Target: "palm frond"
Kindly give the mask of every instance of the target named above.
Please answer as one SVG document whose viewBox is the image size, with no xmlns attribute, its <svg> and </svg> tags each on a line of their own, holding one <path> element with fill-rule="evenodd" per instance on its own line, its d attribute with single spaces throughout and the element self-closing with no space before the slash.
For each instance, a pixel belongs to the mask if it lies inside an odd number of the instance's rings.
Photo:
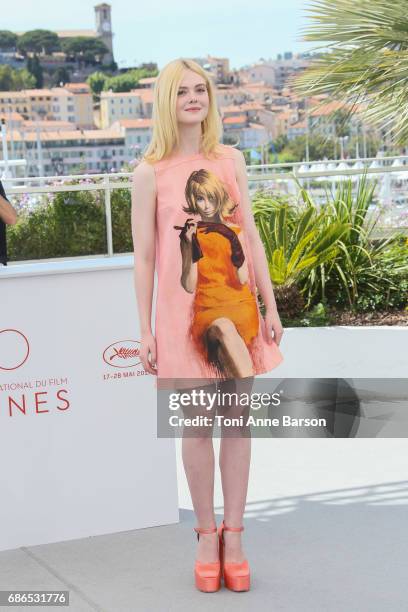
<svg viewBox="0 0 408 612">
<path fill-rule="evenodd" d="M 326 94 L 342 103 L 348 115 L 358 111 L 363 119 L 375 127 L 385 130 L 396 144 L 404 144 L 408 137 L 408 89 L 406 85 L 408 77 L 408 28 L 407 5 L 405 0 L 395 0 L 391 2 L 383 0 L 315 0 L 306 10 L 312 22 L 304 31 L 304 40 L 323 42 L 324 51 L 315 59 L 307 70 L 292 79 L 292 84 L 299 94 L 306 96 Z"/>
</svg>

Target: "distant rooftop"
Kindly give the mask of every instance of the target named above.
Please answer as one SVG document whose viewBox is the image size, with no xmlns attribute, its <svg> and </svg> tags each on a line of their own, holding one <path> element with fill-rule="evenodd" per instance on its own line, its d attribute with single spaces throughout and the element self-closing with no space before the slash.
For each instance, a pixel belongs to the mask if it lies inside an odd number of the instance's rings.
<svg viewBox="0 0 408 612">
<path fill-rule="evenodd" d="M 152 76 L 154 77 L 148 77 L 142 78 L 139 80 L 139 84 L 149 84 L 153 83 L 157 80 L 157 76 Z"/>
<path fill-rule="evenodd" d="M 70 130 L 40 131 L 40 137 L 42 142 L 50 141 L 71 140 L 100 140 L 114 138 L 123 138 L 123 135 L 119 131 L 108 128 L 110 129 L 98 129 L 90 130 L 74 129 Z M 20 132 L 13 134 L 13 141 L 36 141 L 37 137 L 36 132 L 26 132 L 23 138 Z M 11 134 L 7 133 L 7 139 L 11 141 Z"/>
<path fill-rule="evenodd" d="M 118 124 L 122 127 L 129 129 L 143 129 L 150 128 L 153 124 L 153 120 L 150 118 L 137 118 L 133 119 L 121 119 L 116 121 L 114 125 Z"/>
<path fill-rule="evenodd" d="M 62 38 L 79 37 L 83 36 L 84 37 L 99 37 L 98 33 L 94 30 L 86 29 L 77 29 L 75 30 L 53 30 L 58 36 Z M 24 31 L 15 31 L 14 33 L 20 36 L 26 32 Z"/>
</svg>

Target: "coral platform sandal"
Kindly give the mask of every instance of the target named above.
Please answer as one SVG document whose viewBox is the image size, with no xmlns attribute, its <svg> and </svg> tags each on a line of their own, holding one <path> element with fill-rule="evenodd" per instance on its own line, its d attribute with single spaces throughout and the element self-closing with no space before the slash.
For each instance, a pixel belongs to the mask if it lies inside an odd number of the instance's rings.
<svg viewBox="0 0 408 612">
<path fill-rule="evenodd" d="M 201 562 L 196 559 L 194 570 L 196 588 L 204 592 L 214 592 L 219 590 L 221 585 L 221 573 L 220 560 L 213 562 Z M 213 533 L 217 532 L 217 526 L 207 529 L 203 528 L 193 527 L 197 534 L 197 540 L 199 540 L 199 533 Z"/>
<path fill-rule="evenodd" d="M 225 588 L 235 591 L 248 591 L 250 588 L 250 574 L 249 565 L 247 559 L 242 562 L 225 562 L 224 559 L 225 553 L 224 548 L 223 531 L 230 531 L 239 532 L 244 530 L 244 526 L 238 527 L 227 527 L 223 521 L 218 530 L 219 540 L 219 553 L 220 557 L 221 573 L 223 576 Z"/>
</svg>

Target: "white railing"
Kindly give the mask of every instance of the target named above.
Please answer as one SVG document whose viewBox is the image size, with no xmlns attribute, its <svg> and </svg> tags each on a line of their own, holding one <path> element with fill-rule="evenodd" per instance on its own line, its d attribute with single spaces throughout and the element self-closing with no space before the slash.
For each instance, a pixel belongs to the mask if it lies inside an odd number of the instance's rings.
<svg viewBox="0 0 408 612">
<path fill-rule="evenodd" d="M 384 175 L 391 173 L 407 172 L 407 197 L 408 195 L 408 156 L 401 156 L 378 158 L 360 158 L 344 160 L 327 160 L 316 162 L 302 162 L 254 165 L 247 166 L 249 185 L 277 179 L 281 181 L 295 181 L 299 179 L 328 178 L 356 176 L 365 174 Z M 116 189 L 130 189 L 132 185 L 131 180 L 132 173 L 125 172 L 106 174 L 90 174 L 38 177 L 8 178 L 2 179 L 8 195 L 19 194 L 32 194 L 87 191 L 104 191 L 107 247 L 107 256 L 113 257 L 111 201 L 111 192 Z M 92 183 L 84 182 L 75 185 L 63 183 L 72 180 L 86 181 L 91 179 Z M 324 169 L 329 164 L 343 165 L 340 169 Z M 403 226 L 400 230 L 408 232 L 408 227 Z M 357 163 L 362 167 L 351 167 Z"/>
</svg>

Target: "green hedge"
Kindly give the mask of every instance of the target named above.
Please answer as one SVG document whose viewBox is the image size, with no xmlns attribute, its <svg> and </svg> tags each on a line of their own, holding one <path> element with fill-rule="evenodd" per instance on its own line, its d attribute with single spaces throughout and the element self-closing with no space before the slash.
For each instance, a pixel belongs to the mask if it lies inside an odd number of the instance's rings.
<svg viewBox="0 0 408 612">
<path fill-rule="evenodd" d="M 61 192 L 42 198 L 42 203 L 32 210 L 20 210 L 18 224 L 7 228 L 8 255 L 10 261 L 17 261 L 107 254 L 106 224 L 104 198 L 104 190 L 100 191 L 83 191 Z M 128 253 L 133 251 L 131 231 L 131 199 L 129 189 L 112 189 L 111 198 L 113 241 L 114 253 Z"/>
</svg>

